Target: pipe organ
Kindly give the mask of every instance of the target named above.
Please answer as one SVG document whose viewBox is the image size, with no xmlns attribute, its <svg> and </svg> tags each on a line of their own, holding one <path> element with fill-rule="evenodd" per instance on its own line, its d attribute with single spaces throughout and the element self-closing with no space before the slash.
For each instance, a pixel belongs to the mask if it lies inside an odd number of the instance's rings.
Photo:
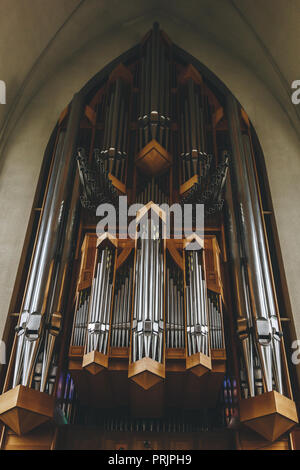
<svg viewBox="0 0 300 470">
<path fill-rule="evenodd" d="M 0 404 L 0 420 L 18 436 L 32 431 L 50 420 L 57 424 L 58 414 L 71 425 L 97 425 L 110 432 L 150 433 L 154 442 L 158 432 L 175 432 L 194 442 L 191 432 L 239 433 L 241 439 L 251 431 L 271 442 L 285 438 L 298 421 L 290 378 L 279 307 L 260 187 L 251 127 L 246 113 L 229 93 L 218 91 L 195 61 L 189 62 L 156 23 L 139 45 L 123 61 L 78 93 L 59 121 L 36 232 L 33 236 L 33 247 Z M 175 223 L 187 206 L 195 208 L 196 204 L 204 204 L 204 227 L 197 233 L 194 216 L 179 232 Z M 98 233 L 98 206 L 114 209 L 113 224 L 108 223 L 103 233 Z M 118 202 L 126 195 L 128 204 L 135 204 L 135 213 L 124 214 Z"/>
</svg>

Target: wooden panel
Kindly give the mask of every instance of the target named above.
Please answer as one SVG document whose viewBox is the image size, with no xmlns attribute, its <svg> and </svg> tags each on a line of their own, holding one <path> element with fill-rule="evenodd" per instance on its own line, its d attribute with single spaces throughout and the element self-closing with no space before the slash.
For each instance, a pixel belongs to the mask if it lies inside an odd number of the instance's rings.
<svg viewBox="0 0 300 470">
<path fill-rule="evenodd" d="M 300 450 L 300 428 L 298 427 L 291 432 L 291 439 L 292 449 L 295 450 Z"/>
<path fill-rule="evenodd" d="M 109 432 L 103 433 L 101 428 L 86 426 L 67 426 L 60 427 L 56 447 L 57 450 L 118 450 L 121 448 L 125 450 L 194 450 L 228 450 L 235 449 L 234 432 L 226 430 L 193 433 L 155 433 L 145 432 L 141 433 L 133 432 L 129 433 L 121 432 Z"/>
<path fill-rule="evenodd" d="M 53 448 L 55 436 L 56 431 L 53 425 L 49 424 L 45 424 L 25 435 L 19 436 L 12 432 L 8 430 L 6 431 L 2 448 L 5 450 L 50 450 Z"/>
<path fill-rule="evenodd" d="M 91 286 L 93 273 L 94 261 L 95 257 L 97 236 L 96 233 L 92 234 L 93 233 L 89 233 L 85 235 L 81 250 L 81 261 L 78 282 L 77 290 L 85 289 Z"/>
<path fill-rule="evenodd" d="M 236 441 L 237 443 L 237 450 L 281 450 L 289 450 L 290 446 L 289 445 L 289 441 L 287 437 L 282 438 L 276 441 L 271 443 L 262 438 L 260 438 L 258 434 L 250 430 L 244 429 L 238 432 Z"/>
<path fill-rule="evenodd" d="M 240 401 L 240 421 L 267 439 L 272 442 L 276 440 L 298 423 L 297 412 L 295 402 L 275 391 L 271 391 L 249 399 L 244 399 Z"/>
<path fill-rule="evenodd" d="M 108 177 L 113 185 L 119 192 L 121 194 L 126 194 L 126 185 L 120 181 L 120 180 L 110 173 L 109 172 Z"/>
<path fill-rule="evenodd" d="M 207 288 L 215 292 L 222 294 L 223 292 L 223 288 L 221 276 L 220 259 L 220 249 L 217 240 L 215 236 L 210 237 L 206 236 L 204 242 L 205 251 L 204 249 L 205 256 L 206 274 Z"/>
<path fill-rule="evenodd" d="M 156 141 L 152 140 L 142 149 L 136 158 L 136 164 L 140 169 L 143 172 L 148 175 L 154 176 L 159 174 L 163 172 L 168 168 L 169 168 L 172 162 L 172 158 L 170 154 Z"/>
<path fill-rule="evenodd" d="M 193 187 L 195 183 L 197 183 L 199 180 L 199 176 L 196 174 L 180 186 L 179 190 L 179 194 L 182 195 L 187 191 Z"/>
</svg>

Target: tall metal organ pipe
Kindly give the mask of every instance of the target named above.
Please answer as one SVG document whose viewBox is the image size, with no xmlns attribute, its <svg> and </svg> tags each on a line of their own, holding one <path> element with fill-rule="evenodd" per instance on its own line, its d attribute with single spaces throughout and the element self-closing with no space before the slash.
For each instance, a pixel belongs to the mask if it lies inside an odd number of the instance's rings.
<svg viewBox="0 0 300 470">
<path fill-rule="evenodd" d="M 107 354 L 108 347 L 111 307 L 113 295 L 113 277 L 115 258 L 115 249 L 108 246 L 98 249 L 95 273 L 92 283 L 89 307 L 89 320 L 86 341 L 87 339 L 86 350 L 87 353 L 96 350 L 103 354 Z"/>
<path fill-rule="evenodd" d="M 140 94 L 138 118 L 139 136 L 139 149 L 143 148 L 148 142 L 154 139 L 162 145 L 165 149 L 169 150 L 170 138 L 170 61 L 171 47 L 167 45 L 161 36 L 158 23 L 154 23 L 153 29 L 149 38 L 147 38 L 143 48 L 143 54 L 141 58 L 140 81 Z"/>
<path fill-rule="evenodd" d="M 132 292 L 132 267 L 126 266 L 120 269 L 116 276 L 116 281 L 114 295 L 114 301 L 112 317 L 111 347 L 129 347 L 130 329 L 131 298 Z"/>
<path fill-rule="evenodd" d="M 253 298 L 252 313 L 257 334 L 257 347 L 259 352 L 265 386 L 267 391 L 272 391 L 274 379 L 276 389 L 282 394 L 283 388 L 281 373 L 281 364 L 280 345 L 281 335 L 278 322 L 273 288 L 271 282 L 270 266 L 266 256 L 267 250 L 265 237 L 262 226 L 261 213 L 258 203 L 258 196 L 248 141 L 242 137 L 238 104 L 232 96 L 227 96 L 227 109 L 233 156 L 232 163 L 234 182 L 235 197 L 237 201 L 236 210 L 241 232 L 244 242 L 243 246 L 244 254 L 248 266 L 250 287 L 253 291 Z"/>
<path fill-rule="evenodd" d="M 65 136 L 63 141 L 63 133 L 59 138 L 50 178 L 35 249 L 25 294 L 23 309 L 17 330 L 15 362 L 12 385 L 14 387 L 20 383 L 24 385 L 29 385 L 38 349 L 40 336 L 45 314 L 55 285 L 59 288 L 55 283 L 54 276 L 59 274 L 56 269 L 61 260 L 62 252 L 60 251 L 62 239 L 70 228 L 68 224 L 73 224 L 73 217 L 67 217 L 70 206 L 71 190 L 75 169 L 75 147 L 83 104 L 81 95 L 76 93 L 72 102 Z"/>
<path fill-rule="evenodd" d="M 236 216 L 230 174 L 227 179 L 225 192 L 227 209 L 227 229 L 230 257 L 230 262 L 234 287 L 237 318 L 237 332 L 240 340 L 243 353 L 243 357 L 247 379 L 247 388 L 251 397 L 255 396 L 254 375 L 254 350 L 253 325 L 251 311 L 249 287 L 247 283 L 247 267 L 242 253 L 241 238 L 238 221 L 236 220 Z M 246 388 L 246 382 L 243 387 Z"/>
<path fill-rule="evenodd" d="M 206 152 L 205 126 L 204 125 L 204 110 L 201 93 L 201 88 L 199 84 L 195 83 L 192 78 L 189 78 L 181 84 L 181 94 L 179 102 L 180 145 L 181 168 L 182 176 L 182 182 L 186 181 L 195 175 L 199 176 L 200 182 L 207 174 L 210 167 L 211 157 Z"/>
<path fill-rule="evenodd" d="M 72 189 L 72 195 L 65 221 L 65 229 L 61 236 L 61 245 L 57 254 L 57 260 L 53 283 L 51 290 L 51 296 L 45 318 L 46 326 L 43 350 L 43 358 L 41 376 L 41 386 L 40 391 L 44 392 L 46 387 L 49 371 L 53 357 L 56 339 L 61 330 L 64 312 L 66 306 L 67 288 L 69 281 L 70 268 L 74 252 L 74 239 L 77 226 L 78 218 L 79 188 L 79 174 L 76 172 Z"/>
<path fill-rule="evenodd" d="M 185 344 L 185 324 L 184 301 L 184 290 L 183 275 L 181 269 L 172 263 L 167 269 L 166 276 L 166 348 L 184 348 Z"/>
<path fill-rule="evenodd" d="M 107 102 L 105 108 L 104 132 L 100 151 L 97 147 L 95 155 L 96 160 L 102 159 L 104 163 L 104 169 L 115 176 L 120 180 L 124 182 L 126 165 L 128 136 L 129 114 L 129 100 L 130 86 L 126 81 L 119 77 L 109 85 L 107 96 Z"/>
<path fill-rule="evenodd" d="M 186 303 L 187 329 L 187 351 L 189 356 L 199 352 L 209 356 L 209 343 L 208 312 L 208 306 L 206 282 L 204 275 L 204 270 L 201 261 L 201 255 L 199 251 L 195 250 L 186 252 L 186 294 L 185 299 Z"/>
<path fill-rule="evenodd" d="M 132 331 L 132 362 L 136 362 L 144 357 L 149 357 L 158 362 L 163 362 L 164 324 L 164 255 L 162 249 L 162 240 L 159 235 L 159 227 L 149 220 L 142 228 L 142 234 L 136 254 L 135 277 L 135 286 Z"/>
</svg>

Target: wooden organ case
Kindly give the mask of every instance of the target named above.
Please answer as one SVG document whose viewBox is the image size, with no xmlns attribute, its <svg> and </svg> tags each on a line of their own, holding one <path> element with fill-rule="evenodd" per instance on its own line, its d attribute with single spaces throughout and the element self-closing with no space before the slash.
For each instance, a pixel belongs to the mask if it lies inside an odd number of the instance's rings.
<svg viewBox="0 0 300 470">
<path fill-rule="evenodd" d="M 268 448 L 288 448 L 290 431 L 298 421 L 288 370 L 259 183 L 257 175 L 249 120 L 232 96 L 222 96 L 193 62 L 189 63 L 156 23 L 137 48 L 84 94 L 77 94 L 68 108 L 61 115 L 44 194 L 26 284 L 0 404 L 0 418 L 3 424 L 1 448 L 191 449 Z M 204 206 L 204 227 L 196 231 L 196 204 Z M 110 208 L 117 209 L 106 225 L 99 218 L 109 214 Z M 194 208 L 189 219 L 182 216 L 187 207 Z"/>
</svg>

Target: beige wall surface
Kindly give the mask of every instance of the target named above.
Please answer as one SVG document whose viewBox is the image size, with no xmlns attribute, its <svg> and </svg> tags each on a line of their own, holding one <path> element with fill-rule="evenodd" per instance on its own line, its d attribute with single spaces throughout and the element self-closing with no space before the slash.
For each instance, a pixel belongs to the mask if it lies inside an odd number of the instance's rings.
<svg viewBox="0 0 300 470">
<path fill-rule="evenodd" d="M 254 58 L 242 56 L 213 38 L 209 31 L 195 27 L 185 19 L 157 13 L 144 14 L 133 21 L 121 22 L 97 35 L 52 69 L 48 76 L 43 69 L 44 78 L 31 96 L 14 125 L 11 129 L 1 155 L 0 198 L 0 335 L 2 334 L 8 311 L 36 186 L 45 148 L 60 113 L 79 89 L 95 74 L 111 61 L 137 43 L 155 20 L 160 22 L 161 26 L 175 43 L 187 51 L 211 70 L 225 83 L 246 110 L 257 132 L 265 157 L 271 191 L 297 334 L 300 339 L 300 253 L 299 244 L 300 222 L 299 212 L 300 202 L 300 163 L 299 140 L 296 121 L 291 117 L 293 110 L 286 111 L 284 107 L 284 97 L 277 98 L 276 89 L 267 84 L 253 64 Z"/>
</svg>

